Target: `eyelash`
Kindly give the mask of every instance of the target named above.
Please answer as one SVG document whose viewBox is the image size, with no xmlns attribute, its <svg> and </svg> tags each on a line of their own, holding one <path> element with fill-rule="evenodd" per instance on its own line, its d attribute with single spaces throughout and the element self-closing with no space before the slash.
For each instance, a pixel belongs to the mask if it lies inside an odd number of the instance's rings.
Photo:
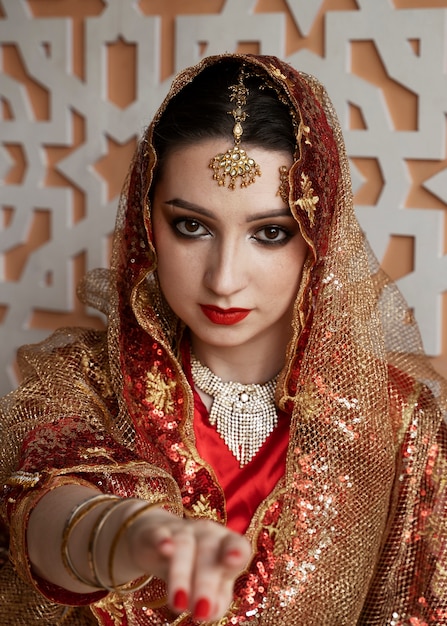
<svg viewBox="0 0 447 626">
<path fill-rule="evenodd" d="M 291 238 L 294 234 L 289 229 L 283 226 L 268 224 L 258 229 L 252 236 L 255 241 L 261 245 L 271 247 L 285 245 Z M 185 218 L 181 217 L 173 221 L 173 230 L 177 236 L 187 239 L 198 239 L 210 234 L 211 234 L 208 228 L 199 221 L 192 218 Z M 258 233 L 265 232 L 268 230 L 277 230 L 279 235 L 281 232 L 283 236 L 281 239 L 268 240 L 270 239 L 262 239 L 256 236 Z M 186 224 L 193 225 L 197 225 L 197 230 L 200 231 L 201 229 L 205 232 L 186 232 L 182 232 L 181 227 L 185 227 Z"/>
<path fill-rule="evenodd" d="M 284 245 L 292 238 L 293 234 L 290 230 L 282 226 L 274 225 L 267 225 L 256 231 L 257 233 L 270 230 L 271 231 L 275 230 L 278 231 L 278 234 L 282 234 L 282 238 L 273 240 L 267 239 L 261 239 L 253 237 L 256 241 L 262 245 L 269 246 L 277 246 Z"/>
<path fill-rule="evenodd" d="M 191 218 L 178 218 L 173 221 L 174 232 L 181 237 L 189 239 L 194 239 L 202 237 L 206 234 L 210 234 L 210 231 L 202 224 L 198 220 Z M 180 230 L 181 225 L 185 226 L 186 224 L 193 225 L 197 224 L 198 227 L 207 232 L 205 233 L 199 233 L 193 232 L 187 233 Z"/>
</svg>

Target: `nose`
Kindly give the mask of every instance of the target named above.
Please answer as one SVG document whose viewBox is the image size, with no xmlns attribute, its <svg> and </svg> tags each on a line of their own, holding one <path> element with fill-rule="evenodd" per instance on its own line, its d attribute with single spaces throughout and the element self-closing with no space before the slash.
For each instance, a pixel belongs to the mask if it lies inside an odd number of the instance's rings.
<svg viewBox="0 0 447 626">
<path fill-rule="evenodd" d="M 242 242 L 228 241 L 217 242 L 211 250 L 209 256 L 204 280 L 206 287 L 215 293 L 221 296 L 229 296 L 240 291 L 246 286 L 247 280 L 247 270 L 248 260 L 244 252 L 244 246 Z"/>
</svg>

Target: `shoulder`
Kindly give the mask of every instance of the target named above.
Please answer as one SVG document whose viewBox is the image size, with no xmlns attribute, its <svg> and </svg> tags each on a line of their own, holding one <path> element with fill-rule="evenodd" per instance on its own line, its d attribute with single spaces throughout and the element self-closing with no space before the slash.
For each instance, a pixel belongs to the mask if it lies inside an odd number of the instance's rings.
<svg viewBox="0 0 447 626">
<path fill-rule="evenodd" d="M 92 355 L 96 354 L 99 359 L 107 349 L 107 337 L 106 330 L 98 330 L 89 328 L 77 327 L 65 327 L 55 331 L 40 343 L 22 345 L 18 351 L 18 361 L 20 367 L 33 364 L 35 365 L 48 359 L 55 361 L 62 361 L 70 358 L 75 359 L 82 359 L 83 355 Z"/>
<path fill-rule="evenodd" d="M 393 365 L 388 365 L 388 389 L 390 414 L 397 445 L 403 443 L 411 430 L 414 439 L 417 430 L 417 437 L 435 437 L 443 422 L 443 413 L 442 406 L 446 401 L 446 386 L 445 381 L 433 371 L 431 376 L 416 376 Z"/>
<path fill-rule="evenodd" d="M 60 328 L 43 341 L 37 344 L 31 344 L 23 346 L 19 349 L 17 359 L 23 386 L 29 384 L 38 384 L 42 389 L 51 388 L 56 394 L 71 391 L 77 386 L 77 392 L 81 391 L 80 384 L 84 393 L 89 389 L 105 398 L 113 395 L 111 382 L 107 336 L 108 331 L 77 327 Z"/>
</svg>

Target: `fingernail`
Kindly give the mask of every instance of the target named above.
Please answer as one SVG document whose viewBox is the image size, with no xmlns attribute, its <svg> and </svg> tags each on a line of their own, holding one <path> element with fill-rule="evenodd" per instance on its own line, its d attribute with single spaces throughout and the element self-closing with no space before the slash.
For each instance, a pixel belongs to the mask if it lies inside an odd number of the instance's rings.
<svg viewBox="0 0 447 626">
<path fill-rule="evenodd" d="M 159 541 L 159 546 L 166 545 L 172 543 L 172 539 L 168 537 L 164 538 Z"/>
<path fill-rule="evenodd" d="M 171 538 L 163 538 L 158 544 L 158 549 L 159 549 L 163 550 L 164 548 L 169 547 L 173 545 L 173 542 Z"/>
<path fill-rule="evenodd" d="M 232 549 L 227 552 L 227 556 L 233 558 L 240 558 L 242 555 L 241 551 L 237 549 Z"/>
<path fill-rule="evenodd" d="M 204 620 L 209 616 L 210 612 L 210 602 L 205 598 L 200 598 L 195 605 L 193 617 L 196 619 Z"/>
<path fill-rule="evenodd" d="M 183 589 L 179 589 L 175 592 L 173 600 L 174 608 L 179 611 L 185 611 L 188 607 L 188 596 L 187 592 Z"/>
</svg>

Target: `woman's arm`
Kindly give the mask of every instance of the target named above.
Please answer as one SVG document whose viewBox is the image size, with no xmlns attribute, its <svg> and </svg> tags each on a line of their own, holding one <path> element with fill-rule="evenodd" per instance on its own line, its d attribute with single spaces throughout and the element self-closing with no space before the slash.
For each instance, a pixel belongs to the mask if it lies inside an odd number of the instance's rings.
<svg viewBox="0 0 447 626">
<path fill-rule="evenodd" d="M 159 507 L 148 507 L 147 501 L 135 499 L 108 499 L 96 498 L 79 510 L 79 504 L 101 495 L 98 490 L 80 485 L 64 485 L 51 490 L 39 501 L 30 516 L 27 534 L 28 551 L 34 572 L 50 582 L 73 592 L 83 594 L 97 591 L 100 586 L 114 587 L 137 579 L 145 575 L 153 575 L 166 581 L 168 585 L 168 603 L 177 613 L 189 609 L 197 619 L 218 619 L 225 611 L 231 601 L 234 581 L 246 564 L 250 555 L 250 547 L 245 538 L 212 521 L 182 519 Z M 63 557 L 64 543 L 79 578 L 71 572 Z M 84 512 L 78 516 L 78 522 L 67 529 L 67 521 L 76 509 Z M 100 583 L 95 582 L 95 570 Z M 96 535 L 93 551 L 92 539 Z"/>
</svg>

